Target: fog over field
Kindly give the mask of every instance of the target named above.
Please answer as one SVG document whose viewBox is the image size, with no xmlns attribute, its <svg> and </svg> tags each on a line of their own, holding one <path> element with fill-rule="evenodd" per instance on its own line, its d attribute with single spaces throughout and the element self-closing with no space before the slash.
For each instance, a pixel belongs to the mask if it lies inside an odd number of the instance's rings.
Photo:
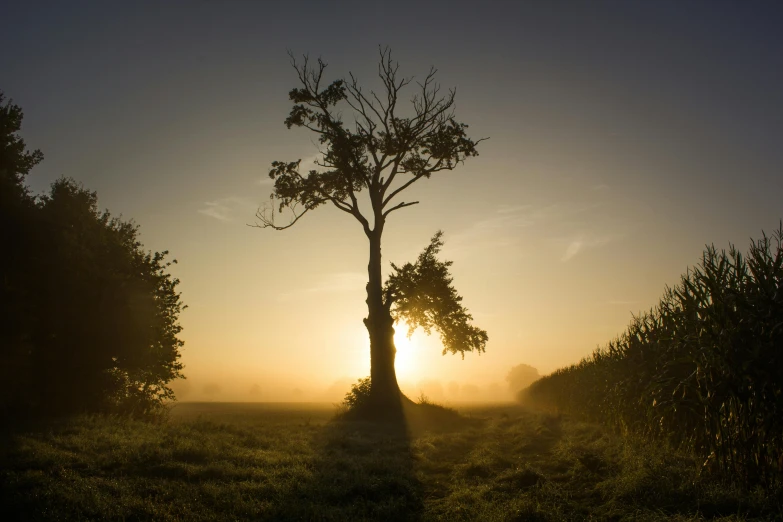
<svg viewBox="0 0 783 522">
<path fill-rule="evenodd" d="M 202 377 L 190 375 L 184 380 L 174 382 L 172 386 L 179 401 L 279 402 L 319 402 L 340 403 L 357 379 L 343 377 L 330 382 L 304 381 L 297 379 L 286 380 L 275 378 L 261 381 L 250 376 L 244 377 L 234 374 L 223 377 L 217 374 L 208 374 Z M 514 394 L 502 380 L 494 382 L 465 382 L 449 381 L 445 382 L 433 379 L 409 382 L 401 379 L 400 384 L 402 391 L 412 398 L 417 398 L 422 394 L 429 399 L 444 403 L 485 403 L 506 402 L 514 400 Z"/>
</svg>

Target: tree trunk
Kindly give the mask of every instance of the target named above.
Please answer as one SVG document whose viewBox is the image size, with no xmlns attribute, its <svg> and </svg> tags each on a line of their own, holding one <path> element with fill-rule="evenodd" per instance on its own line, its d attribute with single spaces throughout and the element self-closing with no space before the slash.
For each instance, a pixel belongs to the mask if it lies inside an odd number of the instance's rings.
<svg viewBox="0 0 783 522">
<path fill-rule="evenodd" d="M 367 286 L 367 294 L 368 316 L 364 321 L 370 337 L 371 363 L 371 401 L 376 408 L 390 409 L 400 407 L 401 394 L 396 377 L 395 362 L 396 349 L 394 345 L 394 335 L 393 320 L 388 308 L 384 306 L 382 291 L 381 258 L 381 227 L 377 227 L 370 235 L 370 252 L 368 268 L 369 280 Z"/>
</svg>

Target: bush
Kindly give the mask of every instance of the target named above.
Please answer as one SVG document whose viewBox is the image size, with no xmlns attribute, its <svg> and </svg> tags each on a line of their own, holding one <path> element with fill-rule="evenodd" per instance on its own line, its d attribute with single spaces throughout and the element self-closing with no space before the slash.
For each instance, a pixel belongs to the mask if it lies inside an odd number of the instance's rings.
<svg viewBox="0 0 783 522">
<path fill-rule="evenodd" d="M 342 404 L 350 410 L 360 409 L 361 408 L 369 403 L 371 388 L 371 381 L 370 377 L 358 379 L 356 384 L 351 385 L 351 391 L 347 393 Z"/>
</svg>

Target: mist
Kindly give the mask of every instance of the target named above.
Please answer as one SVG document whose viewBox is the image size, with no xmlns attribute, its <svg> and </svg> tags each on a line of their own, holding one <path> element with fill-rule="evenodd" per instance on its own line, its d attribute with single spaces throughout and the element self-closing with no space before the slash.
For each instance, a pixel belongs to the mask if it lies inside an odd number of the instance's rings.
<svg viewBox="0 0 783 522">
<path fill-rule="evenodd" d="M 362 375 L 354 377 L 343 376 L 325 377 L 319 380 L 297 378 L 292 376 L 287 379 L 274 375 L 264 377 L 231 373 L 188 374 L 186 379 L 180 379 L 171 383 L 178 402 L 318 402 L 333 404 L 341 403 L 346 394 Z M 504 375 L 498 375 L 496 379 L 458 381 L 454 380 L 426 379 L 412 381 L 400 380 L 400 389 L 411 399 L 425 398 L 446 404 L 479 403 L 499 403 L 515 401 L 516 391 L 509 388 Z"/>
</svg>

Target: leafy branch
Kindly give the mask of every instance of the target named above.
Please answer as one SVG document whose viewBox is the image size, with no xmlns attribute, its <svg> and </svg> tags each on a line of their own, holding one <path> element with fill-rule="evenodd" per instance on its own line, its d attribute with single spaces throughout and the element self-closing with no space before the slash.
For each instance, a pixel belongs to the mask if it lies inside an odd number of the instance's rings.
<svg viewBox="0 0 783 522">
<path fill-rule="evenodd" d="M 457 292 L 452 284 L 453 278 L 448 270 L 453 261 L 441 261 L 436 258 L 443 245 L 442 232 L 438 231 L 431 239 L 430 243 L 418 257 L 415 263 L 407 263 L 400 267 L 392 263 L 393 272 L 389 277 L 384 287 L 384 304 L 390 311 L 395 320 L 404 320 L 409 326 L 408 336 L 419 326 L 429 335 L 434 327 L 441 336 L 444 347 L 443 353 L 461 353 L 463 358 L 466 351 L 484 352 L 488 338 L 487 332 L 470 324 L 473 318 L 461 303 L 463 298 Z"/>
</svg>

